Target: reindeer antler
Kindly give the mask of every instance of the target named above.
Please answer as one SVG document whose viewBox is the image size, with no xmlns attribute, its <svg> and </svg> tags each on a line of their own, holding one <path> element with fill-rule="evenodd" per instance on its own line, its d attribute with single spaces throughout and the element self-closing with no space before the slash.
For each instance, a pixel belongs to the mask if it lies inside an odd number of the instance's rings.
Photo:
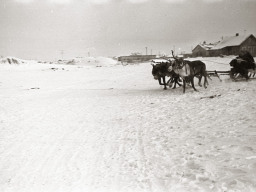
<svg viewBox="0 0 256 192">
<path fill-rule="evenodd" d="M 174 56 L 174 51 L 172 50 L 171 50 L 173 58 Z"/>
<path fill-rule="evenodd" d="M 174 52 L 175 51 L 171 50 L 173 58 L 176 60 L 177 60 L 177 57 L 174 56 Z"/>
</svg>

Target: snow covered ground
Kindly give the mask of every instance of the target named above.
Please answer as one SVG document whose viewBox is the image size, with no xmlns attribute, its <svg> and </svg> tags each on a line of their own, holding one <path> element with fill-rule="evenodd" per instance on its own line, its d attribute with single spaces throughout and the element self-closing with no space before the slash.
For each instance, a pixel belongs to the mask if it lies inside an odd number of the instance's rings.
<svg viewBox="0 0 256 192">
<path fill-rule="evenodd" d="M 256 191 L 256 80 L 232 82 L 228 76 L 221 76 L 222 82 L 214 76 L 207 89 L 196 86 L 200 92 L 194 92 L 192 88 L 186 89 L 186 94 L 182 94 L 182 88 L 164 90 L 152 76 L 150 63 L 123 66 L 114 64 L 108 65 L 102 60 L 96 65 L 80 62 L 73 65 L 55 64 L 45 64 L 33 62 L 14 64 L 4 63 L 0 65 L 0 192 L 7 192 L 147 192 L 182 192 L 211 191 L 215 192 Z M 229 62 L 232 58 L 199 58 L 206 62 L 208 70 L 229 70 Z"/>
</svg>

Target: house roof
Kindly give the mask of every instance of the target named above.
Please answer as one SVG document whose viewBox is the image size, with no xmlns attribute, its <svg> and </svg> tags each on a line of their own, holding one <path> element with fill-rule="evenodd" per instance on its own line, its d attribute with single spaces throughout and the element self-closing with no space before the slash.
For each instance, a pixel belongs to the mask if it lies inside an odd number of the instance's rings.
<svg viewBox="0 0 256 192">
<path fill-rule="evenodd" d="M 217 44 L 199 44 L 201 47 L 207 50 L 211 49 Z"/>
<path fill-rule="evenodd" d="M 213 48 L 216 44 L 217 43 L 212 43 L 208 44 L 204 43 L 201 43 L 197 45 L 192 51 L 193 51 L 198 47 L 199 47 L 205 50 L 209 50 Z"/>
<path fill-rule="evenodd" d="M 236 36 L 232 36 L 223 38 L 224 39 L 220 41 L 217 45 L 212 48 L 212 50 L 221 49 L 225 47 L 234 46 L 238 46 L 242 44 L 245 40 L 251 36 L 252 35 L 240 35 Z"/>
<path fill-rule="evenodd" d="M 168 62 L 168 60 L 166 59 L 154 59 L 150 61 L 154 63 Z"/>
</svg>

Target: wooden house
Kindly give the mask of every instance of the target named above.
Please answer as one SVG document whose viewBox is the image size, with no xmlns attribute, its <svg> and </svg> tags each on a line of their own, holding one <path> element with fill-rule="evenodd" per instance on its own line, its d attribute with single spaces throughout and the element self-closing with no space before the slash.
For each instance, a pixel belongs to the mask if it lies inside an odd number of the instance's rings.
<svg viewBox="0 0 256 192">
<path fill-rule="evenodd" d="M 201 56 L 204 57 L 211 56 L 232 55 L 238 55 L 240 51 L 249 51 L 254 58 L 256 55 L 256 40 L 255 36 L 251 34 L 249 35 L 239 35 L 238 33 L 234 36 L 233 36 L 222 38 L 222 40 L 216 43 L 211 44 L 207 44 L 205 43 L 197 45 L 192 51 L 192 56 L 195 57 Z"/>
<path fill-rule="evenodd" d="M 227 37 L 222 39 L 222 41 L 221 41 L 208 52 L 210 52 L 210 56 L 230 55 L 238 55 L 240 51 L 247 51 L 251 53 L 251 55 L 255 57 L 256 55 L 256 39 L 254 35 L 239 35 L 238 32 L 235 36 Z"/>
<path fill-rule="evenodd" d="M 209 50 L 213 48 L 215 44 L 209 43 L 211 44 L 208 44 L 205 42 L 201 44 L 198 44 L 192 51 L 192 55 L 193 57 L 197 57 L 201 56 L 202 57 L 206 57 L 210 56 L 209 51 Z"/>
</svg>

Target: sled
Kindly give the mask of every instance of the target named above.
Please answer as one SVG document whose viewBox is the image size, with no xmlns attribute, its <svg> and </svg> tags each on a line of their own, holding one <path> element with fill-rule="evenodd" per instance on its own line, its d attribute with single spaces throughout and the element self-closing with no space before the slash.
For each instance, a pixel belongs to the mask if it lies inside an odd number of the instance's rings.
<svg viewBox="0 0 256 192">
<path fill-rule="evenodd" d="M 236 81 L 245 79 L 247 79 L 240 74 L 241 73 L 236 73 L 232 72 L 232 69 L 230 73 L 230 78 L 234 81 Z M 249 79 L 255 79 L 256 77 L 255 73 L 256 75 L 256 70 L 249 69 L 248 71 L 247 69 L 247 72 Z"/>
<path fill-rule="evenodd" d="M 241 77 L 241 74 L 232 72 L 232 70 L 228 71 L 220 71 L 215 70 L 211 71 L 207 71 L 208 76 L 211 76 L 209 77 L 213 76 L 218 77 L 221 82 L 223 80 L 220 77 L 220 75 L 229 75 L 232 80 L 235 81 L 245 79 L 242 75 Z M 249 69 L 248 71 L 248 75 L 251 80 L 253 77 L 253 79 L 256 78 L 256 70 Z"/>
<path fill-rule="evenodd" d="M 230 72 L 232 71 L 220 71 L 214 70 L 212 71 L 206 71 L 208 76 L 210 77 L 213 76 L 218 77 L 219 80 L 222 81 L 222 78 L 221 80 L 220 75 L 230 75 Z"/>
</svg>

